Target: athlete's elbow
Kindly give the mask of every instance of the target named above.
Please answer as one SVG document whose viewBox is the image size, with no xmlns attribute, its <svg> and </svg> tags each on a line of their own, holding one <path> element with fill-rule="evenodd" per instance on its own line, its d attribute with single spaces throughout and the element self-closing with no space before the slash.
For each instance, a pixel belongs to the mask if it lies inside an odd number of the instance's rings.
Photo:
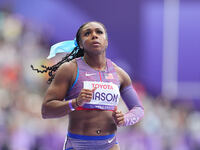
<svg viewBox="0 0 200 150">
<path fill-rule="evenodd" d="M 48 117 L 47 113 L 42 109 L 41 111 L 41 115 L 43 119 L 47 119 Z"/>
<path fill-rule="evenodd" d="M 49 114 L 46 107 L 44 106 L 46 105 L 42 105 L 41 112 L 42 118 L 45 119 L 51 118 L 49 115 Z"/>
</svg>

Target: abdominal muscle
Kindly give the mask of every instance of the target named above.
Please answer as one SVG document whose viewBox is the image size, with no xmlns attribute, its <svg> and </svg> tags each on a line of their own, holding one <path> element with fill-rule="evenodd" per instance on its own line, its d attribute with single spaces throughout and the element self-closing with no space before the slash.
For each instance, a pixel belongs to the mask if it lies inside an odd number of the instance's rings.
<svg viewBox="0 0 200 150">
<path fill-rule="evenodd" d="M 112 111 L 98 110 L 79 110 L 81 111 L 76 111 L 72 112 L 69 116 L 69 129 L 68 127 L 69 132 L 76 134 L 82 135 L 95 136 L 100 136 L 112 134 L 117 130 L 117 127 L 112 117 Z"/>
</svg>

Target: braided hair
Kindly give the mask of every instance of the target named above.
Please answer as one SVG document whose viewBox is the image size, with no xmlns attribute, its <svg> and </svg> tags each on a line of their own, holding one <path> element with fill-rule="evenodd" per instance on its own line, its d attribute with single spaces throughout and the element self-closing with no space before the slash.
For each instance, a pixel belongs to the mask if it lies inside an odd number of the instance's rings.
<svg viewBox="0 0 200 150">
<path fill-rule="evenodd" d="M 63 63 L 68 62 L 76 58 L 84 56 L 84 49 L 80 48 L 80 40 L 81 40 L 80 36 L 82 28 L 89 23 L 90 23 L 92 22 L 88 22 L 86 23 L 82 25 L 81 25 L 76 34 L 76 38 L 77 44 L 78 46 L 75 47 L 72 52 L 68 54 L 64 57 L 59 62 L 52 66 L 48 66 L 42 65 L 40 66 L 44 69 L 43 70 L 39 70 L 39 69 L 33 67 L 35 66 L 31 65 L 32 70 L 37 71 L 37 73 L 45 73 L 43 72 L 47 73 L 48 71 L 49 78 L 47 82 L 49 84 L 51 83 L 55 76 L 55 74 L 57 70 Z M 102 23 L 95 21 L 94 22 L 101 24 L 105 31 L 106 31 L 106 30 L 105 26 Z M 107 34 L 106 35 L 107 37 Z"/>
</svg>

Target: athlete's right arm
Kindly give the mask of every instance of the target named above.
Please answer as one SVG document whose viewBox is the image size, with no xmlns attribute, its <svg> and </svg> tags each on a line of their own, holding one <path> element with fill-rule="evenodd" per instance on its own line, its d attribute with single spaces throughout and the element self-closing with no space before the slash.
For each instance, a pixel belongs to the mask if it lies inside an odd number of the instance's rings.
<svg viewBox="0 0 200 150">
<path fill-rule="evenodd" d="M 60 66 L 56 72 L 56 74 L 52 82 L 48 88 L 46 92 L 42 106 L 42 117 L 45 118 L 55 118 L 64 116 L 70 112 L 69 102 L 67 101 L 63 101 L 68 90 L 71 84 L 73 78 L 74 70 L 76 70 L 76 63 L 71 62 L 69 63 L 65 63 Z M 75 109 L 77 107 L 76 104 L 75 100 L 72 100 L 72 105 Z"/>
<path fill-rule="evenodd" d="M 76 76 L 76 71 L 73 70 L 77 70 L 77 65 L 76 63 L 72 61 L 73 62 L 63 64 L 60 66 L 56 72 L 56 74 L 52 82 L 47 90 L 42 106 L 42 117 L 45 118 L 56 118 L 64 116 L 70 113 L 71 111 L 69 103 L 69 101 L 64 101 L 64 99 L 66 95 L 69 88 L 70 88 L 74 81 Z M 92 99 L 92 95 L 95 89 L 91 90 L 86 89 L 82 89 L 80 92 L 78 97 L 74 99 L 71 100 L 72 107 L 75 109 L 79 106 L 83 106 L 85 104 L 84 103 L 88 102 Z"/>
</svg>

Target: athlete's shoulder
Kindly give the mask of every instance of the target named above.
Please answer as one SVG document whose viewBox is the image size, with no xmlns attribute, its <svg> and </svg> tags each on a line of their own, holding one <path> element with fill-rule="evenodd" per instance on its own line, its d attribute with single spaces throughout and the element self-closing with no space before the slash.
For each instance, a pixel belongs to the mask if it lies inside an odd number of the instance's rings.
<svg viewBox="0 0 200 150">
<path fill-rule="evenodd" d="M 68 70 L 69 71 L 74 69 L 75 67 L 76 69 L 77 63 L 76 65 L 76 60 L 74 59 L 68 62 L 63 63 L 59 68 L 59 70 L 65 71 Z"/>
<path fill-rule="evenodd" d="M 121 84 L 121 88 L 125 87 L 126 86 L 131 84 L 131 79 L 127 72 L 123 69 L 113 62 L 112 62 L 117 73 L 119 77 Z"/>
<path fill-rule="evenodd" d="M 64 64 L 61 64 L 56 72 L 56 76 L 54 77 L 61 79 L 71 79 L 72 75 L 73 77 L 74 71 L 76 68 L 76 60 L 71 60 L 73 61 L 62 63 Z"/>
<path fill-rule="evenodd" d="M 119 75 L 128 74 L 123 70 L 125 69 L 123 69 L 115 63 L 113 61 L 112 63 L 116 71 Z"/>
</svg>

